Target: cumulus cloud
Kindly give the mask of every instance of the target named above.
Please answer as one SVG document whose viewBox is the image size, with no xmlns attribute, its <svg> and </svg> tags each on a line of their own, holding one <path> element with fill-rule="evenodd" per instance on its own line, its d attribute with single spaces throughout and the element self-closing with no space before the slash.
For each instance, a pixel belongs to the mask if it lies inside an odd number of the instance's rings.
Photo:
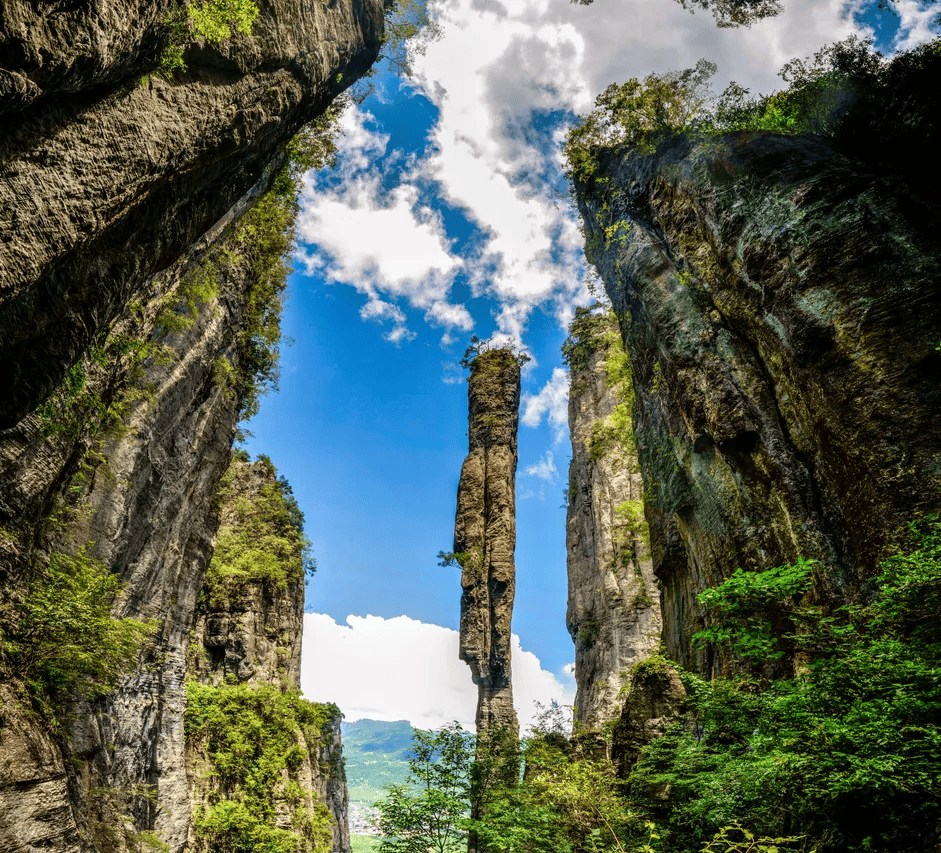
<svg viewBox="0 0 941 853">
<path fill-rule="evenodd" d="M 545 456 L 538 462 L 526 468 L 525 473 L 530 476 L 536 477 L 550 483 L 555 482 L 557 470 L 554 461 L 552 450 L 547 450 Z"/>
<path fill-rule="evenodd" d="M 307 176 L 297 223 L 298 238 L 304 245 L 295 256 L 307 274 L 323 277 L 327 282 L 351 285 L 368 297 L 360 315 L 365 319 L 393 324 L 386 336 L 396 342 L 415 336 L 407 329 L 405 313 L 397 302 L 422 310 L 427 320 L 436 325 L 468 331 L 473 322 L 465 306 L 449 302 L 451 287 L 464 262 L 453 253 L 439 213 L 421 202 L 419 187 L 408 179 L 407 169 L 400 184 L 387 189 L 374 165 L 386 152 L 389 136 L 367 128 L 372 117 L 353 106 L 344 113 L 344 132 L 339 145 L 345 179 L 337 183 L 321 186 L 312 174 Z"/>
<path fill-rule="evenodd" d="M 312 701 L 335 702 L 349 721 L 361 719 L 390 720 L 408 719 L 417 728 L 436 728 L 456 719 L 471 729 L 475 716 L 477 688 L 473 685 L 468 667 L 458 659 L 459 632 L 402 616 L 386 619 L 374 616 L 348 616 L 344 625 L 323 614 L 309 613 L 304 616 L 304 650 L 301 679 L 304 696 Z M 575 693 L 569 677 L 559 678 L 542 669 L 537 656 L 522 649 L 518 636 L 512 635 L 512 659 L 515 701 L 523 730 L 533 721 L 535 702 L 571 704 Z"/>
<path fill-rule="evenodd" d="M 521 417 L 523 424 L 532 427 L 538 427 L 545 417 L 556 432 L 556 441 L 560 441 L 567 427 L 569 382 L 567 371 L 561 368 L 554 368 L 551 377 L 536 395 L 525 391 L 522 402 L 523 410 Z"/>
<path fill-rule="evenodd" d="M 486 300 L 486 320 L 512 339 L 523 341 L 528 321 L 536 306 L 551 311 L 563 327 L 571 317 L 573 305 L 587 302 L 581 238 L 562 174 L 561 144 L 571 118 L 591 109 L 595 97 L 610 83 L 690 67 L 703 57 L 717 62 L 716 91 L 734 79 L 755 93 L 766 93 L 783 85 L 776 73 L 789 58 L 812 55 L 819 47 L 860 31 L 851 14 L 862 0 L 786 0 L 783 14 L 742 29 L 719 29 L 709 13 L 691 14 L 672 0 L 601 0 L 589 6 L 556 0 L 430 0 L 429 11 L 444 35 L 413 57 L 410 94 L 424 97 L 438 110 L 421 152 L 387 152 L 389 137 L 370 128 L 370 116 L 355 109 L 348 112 L 340 157 L 345 180 L 327 187 L 313 184 L 303 200 L 300 235 L 318 248 L 303 258 L 311 271 L 359 288 L 370 298 L 419 308 L 429 323 L 468 332 L 475 324 L 466 306 L 448 298 L 456 278 Z M 902 26 L 897 45 L 906 47 L 928 38 L 931 13 L 919 0 L 897 0 Z M 456 256 L 439 210 L 442 204 L 461 213 L 476 231 Z M 407 337 L 405 322 L 390 317 L 394 336 Z"/>
</svg>

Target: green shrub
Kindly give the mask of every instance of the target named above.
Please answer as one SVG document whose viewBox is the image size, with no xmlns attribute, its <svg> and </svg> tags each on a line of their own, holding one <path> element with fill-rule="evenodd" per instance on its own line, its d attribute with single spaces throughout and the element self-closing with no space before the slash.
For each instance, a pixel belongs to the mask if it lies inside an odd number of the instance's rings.
<svg viewBox="0 0 941 853">
<path fill-rule="evenodd" d="M 224 684 L 217 687 L 188 682 L 184 730 L 189 750 L 207 755 L 212 784 L 207 805 L 196 810 L 193 819 L 197 850 L 219 853 L 326 853 L 330 850 L 332 817 L 317 795 L 302 788 L 293 777 L 311 749 L 328 736 L 340 713 L 336 706 L 309 703 L 295 691 L 284 692 L 274 687 Z M 285 806 L 290 810 L 292 830 L 280 829 L 275 826 L 278 809 Z"/>
<path fill-rule="evenodd" d="M 788 618 L 797 628 L 787 640 L 810 660 L 797 677 L 769 683 L 745 677 L 705 680 L 683 672 L 692 717 L 646 747 L 630 778 L 631 800 L 659 823 L 665 846 L 672 853 L 692 853 L 725 827 L 740 826 L 765 839 L 801 835 L 791 849 L 846 853 L 878 850 L 887 853 L 918 853 L 933 847 L 941 811 L 941 643 L 938 615 L 941 591 L 941 524 L 933 517 L 912 526 L 910 548 L 883 562 L 878 594 L 871 603 L 847 605 L 828 616 L 790 601 Z M 779 607 L 804 587 L 809 572 L 778 570 L 741 576 L 717 592 L 729 620 L 747 626 L 763 593 Z M 742 635 L 733 632 L 722 641 L 742 647 Z M 655 794 L 669 787 L 669 804 Z M 758 652 L 750 640 L 743 648 Z"/>
<path fill-rule="evenodd" d="M 13 627 L 2 636 L 2 655 L 7 675 L 25 684 L 31 696 L 44 707 L 48 719 L 57 725 L 62 711 L 71 701 L 101 697 L 114 687 L 122 675 L 131 670 L 141 645 L 155 630 L 157 624 L 128 618 L 116 619 L 111 617 L 111 605 L 120 588 L 119 580 L 99 561 L 91 557 L 83 549 L 74 555 L 51 553 L 48 566 L 33 579 L 17 608 Z"/>
<path fill-rule="evenodd" d="M 250 582 L 265 581 L 281 588 L 301 581 L 315 572 L 316 564 L 310 553 L 310 544 L 303 532 L 304 518 L 289 484 L 283 477 L 279 477 L 269 458 L 261 456 L 256 464 L 266 466 L 266 476 L 257 489 L 252 465 L 239 455 L 234 455 L 220 485 L 217 499 L 223 509 L 223 520 L 218 531 L 215 549 L 206 576 L 205 593 L 212 602 L 222 601 L 239 585 Z"/>
</svg>

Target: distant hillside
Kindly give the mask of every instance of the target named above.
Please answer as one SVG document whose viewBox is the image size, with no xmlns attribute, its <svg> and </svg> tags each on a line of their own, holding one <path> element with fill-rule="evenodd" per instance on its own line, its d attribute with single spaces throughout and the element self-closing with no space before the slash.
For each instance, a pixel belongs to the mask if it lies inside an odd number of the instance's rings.
<svg viewBox="0 0 941 853">
<path fill-rule="evenodd" d="M 408 770 L 407 757 L 412 741 L 412 725 L 406 720 L 391 722 L 367 720 L 360 720 L 355 722 L 342 722 L 342 735 L 350 802 L 368 806 L 384 795 L 385 786 L 404 782 Z"/>
</svg>

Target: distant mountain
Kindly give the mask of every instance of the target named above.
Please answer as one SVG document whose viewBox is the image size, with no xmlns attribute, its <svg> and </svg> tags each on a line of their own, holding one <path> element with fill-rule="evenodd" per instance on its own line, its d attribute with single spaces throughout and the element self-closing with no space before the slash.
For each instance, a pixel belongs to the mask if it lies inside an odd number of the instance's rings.
<svg viewBox="0 0 941 853">
<path fill-rule="evenodd" d="M 407 757 L 412 743 L 412 725 L 406 720 L 392 722 L 368 720 L 341 723 L 342 736 L 350 803 L 368 806 L 385 795 L 385 786 L 404 782 L 408 771 Z"/>
</svg>

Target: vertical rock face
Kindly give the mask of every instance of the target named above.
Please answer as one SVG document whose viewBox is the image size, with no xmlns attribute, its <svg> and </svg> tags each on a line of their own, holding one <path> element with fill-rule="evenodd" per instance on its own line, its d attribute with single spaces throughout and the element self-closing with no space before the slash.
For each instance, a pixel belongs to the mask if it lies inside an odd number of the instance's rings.
<svg viewBox="0 0 941 853">
<path fill-rule="evenodd" d="M 517 358 L 510 349 L 497 349 L 480 353 L 471 364 L 468 392 L 469 413 L 468 418 L 469 452 L 463 464 L 458 489 L 453 549 L 462 567 L 460 658 L 469 665 L 479 692 L 476 721 L 478 732 L 496 728 L 518 731 L 518 721 L 513 707 L 510 652 L 512 611 L 515 589 L 515 481 L 520 392 L 520 366 Z"/>
<path fill-rule="evenodd" d="M 235 454 L 219 490 L 219 525 L 213 557 L 195 612 L 189 672 L 203 684 L 218 685 L 230 677 L 253 685 L 286 686 L 299 690 L 301 646 L 303 627 L 305 547 L 300 514 L 286 481 L 278 480 L 272 464 L 265 458 L 251 464 L 244 454 Z"/>
<path fill-rule="evenodd" d="M 578 311 L 565 349 L 571 373 L 569 423 L 572 446 L 566 528 L 568 580 L 567 626 L 576 646 L 575 673 L 576 682 L 575 721 L 584 728 L 595 730 L 616 719 L 622 710 L 619 694 L 630 668 L 658 648 L 661 630 L 659 592 L 654 574 L 643 504 L 643 484 L 637 461 L 632 426 L 633 391 L 628 360 L 621 343 L 615 315 Z"/>
<path fill-rule="evenodd" d="M 654 155 L 600 151 L 598 182 L 577 189 L 588 236 L 587 252 L 603 276 L 631 356 L 636 393 L 635 432 L 646 491 L 655 569 L 663 588 L 664 639 L 670 657 L 706 673 L 723 664 L 706 651 L 693 650 L 690 636 L 704 625 L 696 594 L 728 577 L 738 566 L 750 571 L 792 563 L 802 556 L 819 560 L 813 595 L 825 607 L 862 593 L 887 544 L 905 521 L 941 506 L 941 382 L 938 210 L 929 188 L 938 184 L 936 163 L 922 163 L 916 176 L 900 151 L 896 161 L 855 159 L 859 134 L 867 131 L 857 120 L 852 140 L 739 132 L 705 141 L 682 137 L 662 141 Z M 907 81 L 909 93 L 934 91 L 916 81 Z M 922 132 L 933 133 L 929 113 Z"/>
<path fill-rule="evenodd" d="M 252 464 L 245 453 L 236 452 L 219 488 L 219 526 L 212 560 L 196 608 L 189 657 L 190 684 L 186 723 L 186 765 L 193 816 L 187 848 L 194 851 L 211 851 L 225 845 L 257 844 L 265 833 L 274 833 L 303 853 L 349 853 L 348 800 L 340 734 L 341 715 L 335 706 L 315 704 L 300 698 L 300 659 L 303 625 L 304 577 L 309 561 L 302 516 L 289 487 L 265 456 Z M 219 827 L 218 817 L 247 801 L 240 835 Z M 240 766 L 230 767 L 230 737 L 254 750 Z M 260 787 L 265 804 L 257 807 Z M 266 777 L 258 777 L 258 767 L 265 767 Z"/>
<path fill-rule="evenodd" d="M 156 629 L 133 670 L 109 695 L 67 710 L 53 727 L 23 709 L 30 703 L 15 654 L 2 650 L 5 683 L 0 738 L 0 850 L 137 850 L 154 834 L 173 851 L 184 849 L 190 828 L 190 796 L 184 759 L 187 654 L 195 609 L 213 547 L 217 521 L 214 499 L 253 377 L 265 365 L 254 310 L 277 312 L 262 256 L 289 231 L 289 223 L 264 245 L 236 233 L 239 218 L 270 188 L 282 161 L 284 144 L 362 74 L 378 53 L 383 5 L 375 0 L 274 0 L 264 3 L 251 31 L 213 46 L 196 39 L 182 48 L 187 67 L 170 78 L 150 77 L 167 42 L 166 16 L 186 9 L 182 2 L 106 0 L 92 4 L 5 3 L 0 11 L 0 112 L 6 112 L 0 141 L 0 358 L 7 380 L 0 402 L 0 632 L 16 638 L 18 612 L 55 551 L 74 555 L 79 548 L 122 581 L 112 616 L 152 620 Z M 299 644 L 279 637 L 297 620 L 293 603 L 273 640 L 265 630 L 246 653 L 258 673 L 283 658 L 285 678 L 294 679 Z M 318 760 L 333 760 L 338 734 L 316 736 Z M 342 813 L 342 773 L 323 782 Z M 236 639 L 252 630 L 247 607 L 234 622 Z"/>
<path fill-rule="evenodd" d="M 0 41 L 6 66 L 0 70 L 0 97 L 7 95 L 3 107 L 19 109 L 0 134 L 0 364 L 9 384 L 0 401 L 0 427 L 10 427 L 46 397 L 95 338 L 145 286 L 150 276 L 171 264 L 255 184 L 300 126 L 320 114 L 341 91 L 363 74 L 377 55 L 382 29 L 382 3 L 377 0 L 275 0 L 265 3 L 248 36 L 240 34 L 215 46 L 195 41 L 183 51 L 187 69 L 166 80 L 157 75 L 141 79 L 156 68 L 167 37 L 166 14 L 184 11 L 185 3 L 108 0 L 93 4 L 33 4 L 13 0 L 0 12 Z"/>
<path fill-rule="evenodd" d="M 120 577 L 125 588 L 113 609 L 114 616 L 157 620 L 158 631 L 141 655 L 136 672 L 106 699 L 76 710 L 64 747 L 65 763 L 49 779 L 40 779 L 42 765 L 36 766 L 34 783 L 43 785 L 47 795 L 31 813 L 25 787 L 7 789 L 8 804 L 16 818 L 2 844 L 16 852 L 40 841 L 51 850 L 92 849 L 100 829 L 122 823 L 119 812 L 132 815 L 140 828 L 153 829 L 176 851 L 186 839 L 189 805 L 183 762 L 183 726 L 185 661 L 192 616 L 210 555 L 216 525 L 212 505 L 218 481 L 226 467 L 237 418 L 238 401 L 214 380 L 214 363 L 227 353 L 236 363 L 244 278 L 228 276 L 186 329 L 161 338 L 161 358 L 145 360 L 134 386 L 147 392 L 133 404 L 120 437 L 97 448 L 98 465 L 87 457 L 89 438 L 83 437 L 76 447 L 68 429 L 45 438 L 43 420 L 37 412 L 0 436 L 1 475 L 6 527 L 16 535 L 5 540 L 7 594 L 14 598 L 33 538 L 42 542 L 50 511 L 61 532 L 52 534 L 50 549 L 69 552 L 90 541 L 89 552 Z M 156 305 L 176 293 L 190 265 L 183 262 L 153 283 L 154 300 L 144 307 L 139 321 L 127 316 L 112 334 L 149 337 L 157 321 Z M 7 771 L 28 775 L 27 762 Z M 57 495 L 64 482 L 71 482 L 70 495 Z M 48 810 L 58 815 L 53 822 L 44 816 Z M 100 794 L 85 799 L 92 788 Z"/>
</svg>

